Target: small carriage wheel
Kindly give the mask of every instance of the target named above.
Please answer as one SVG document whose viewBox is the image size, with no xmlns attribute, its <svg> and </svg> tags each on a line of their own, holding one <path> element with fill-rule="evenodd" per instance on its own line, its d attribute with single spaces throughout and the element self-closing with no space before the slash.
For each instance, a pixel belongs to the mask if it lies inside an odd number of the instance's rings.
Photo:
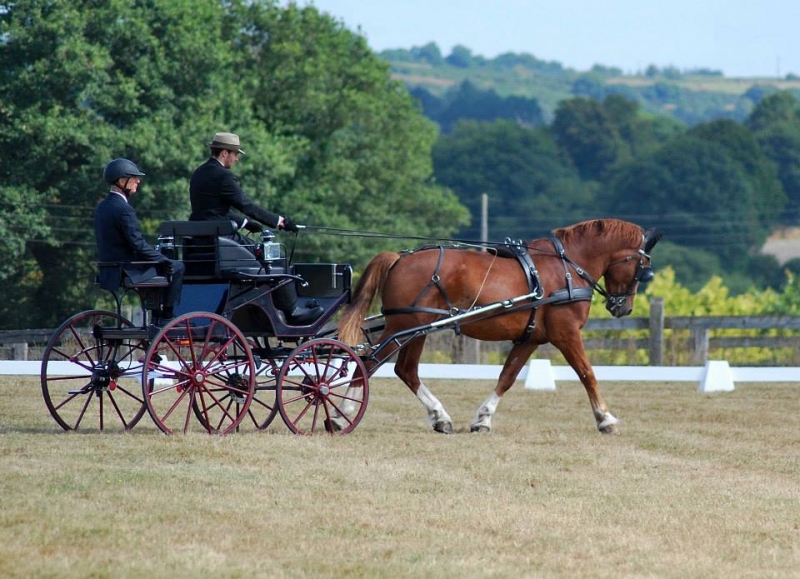
<svg viewBox="0 0 800 579">
<path fill-rule="evenodd" d="M 276 402 L 277 378 L 281 367 L 272 359 L 261 359 L 256 361 L 256 380 L 253 397 L 244 417 L 238 427 L 237 432 L 253 427 L 258 430 L 266 430 L 278 414 L 278 408 Z M 205 418 L 197 405 L 195 405 L 195 414 L 202 424 Z"/>
<path fill-rule="evenodd" d="M 256 367 L 254 358 L 245 338 L 238 328 L 222 316 L 205 312 L 194 312 L 177 317 L 156 334 L 146 354 L 142 371 L 142 386 L 146 407 L 155 424 L 165 433 L 190 432 L 195 417 L 205 433 L 225 435 L 234 432 L 245 417 L 254 395 Z"/>
<path fill-rule="evenodd" d="M 362 361 L 351 348 L 335 339 L 311 339 L 297 347 L 285 360 L 278 379 L 277 402 L 280 413 L 287 427 L 296 434 L 315 434 L 325 432 L 344 435 L 355 429 L 365 413 L 368 401 L 368 374 Z"/>
<path fill-rule="evenodd" d="M 146 408 L 141 393 L 140 379 L 147 342 L 140 338 L 106 339 L 96 337 L 100 328 L 116 329 L 134 327 L 130 321 L 114 312 L 103 310 L 92 310 L 79 313 L 66 320 L 52 335 L 43 354 L 41 370 L 41 383 L 44 400 L 51 415 L 64 430 L 90 429 L 109 430 L 128 430 L 134 427 L 145 413 Z"/>
</svg>

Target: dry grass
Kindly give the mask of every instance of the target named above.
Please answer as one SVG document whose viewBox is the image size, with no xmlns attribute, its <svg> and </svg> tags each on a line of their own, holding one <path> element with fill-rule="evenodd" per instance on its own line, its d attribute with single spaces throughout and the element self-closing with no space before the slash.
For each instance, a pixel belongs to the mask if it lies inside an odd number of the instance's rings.
<svg viewBox="0 0 800 579">
<path fill-rule="evenodd" d="M 348 437 L 295 437 L 279 423 L 271 433 L 251 433 L 219 438 L 196 435 L 165 437 L 145 421 L 127 434 L 63 434 L 46 412 L 35 378 L 0 381 L 2 482 L 0 522 L 0 577 L 115 577 L 435 578 L 606 577 L 800 577 L 800 390 L 797 384 L 743 385 L 733 393 L 711 396 L 697 393 L 692 384 L 628 384 L 603 388 L 612 409 L 623 419 L 622 436 L 608 437 L 596 433 L 585 394 L 578 383 L 560 383 L 558 393 L 527 393 L 519 383 L 501 402 L 491 436 L 465 433 L 475 409 L 490 391 L 490 383 L 433 381 L 431 385 L 460 427 L 456 436 L 435 435 L 427 429 L 421 405 L 395 380 L 372 380 L 370 408 L 358 429 Z"/>
</svg>

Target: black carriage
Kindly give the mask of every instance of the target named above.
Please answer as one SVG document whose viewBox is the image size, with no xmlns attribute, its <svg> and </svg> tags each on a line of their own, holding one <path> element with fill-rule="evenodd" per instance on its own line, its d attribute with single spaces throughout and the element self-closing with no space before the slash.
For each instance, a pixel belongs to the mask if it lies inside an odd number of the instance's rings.
<svg viewBox="0 0 800 579">
<path fill-rule="evenodd" d="M 175 318 L 159 327 L 150 323 L 168 279 L 159 276 L 139 285 L 127 281 L 114 293 L 115 310 L 92 310 L 79 313 L 66 320 L 52 336 L 42 357 L 41 382 L 46 405 L 56 422 L 66 430 L 91 428 L 129 430 L 147 413 L 164 433 L 199 431 L 226 434 L 245 428 L 265 430 L 279 413 L 291 432 L 305 434 L 324 432 L 343 434 L 351 432 L 362 419 L 368 400 L 368 375 L 357 353 L 335 338 L 331 319 L 350 298 L 352 269 L 348 264 L 313 264 L 289 263 L 285 251 L 266 230 L 261 240 L 247 248 L 229 237 L 235 233 L 229 221 L 208 222 L 170 221 L 160 225 L 159 249 L 187 265 L 182 296 Z M 299 320 L 276 307 L 275 298 L 287 289 L 307 308 L 316 308 L 319 315 Z M 142 321 L 135 323 L 122 315 L 123 296 L 132 292 L 140 297 Z M 100 263 L 99 267 L 122 267 L 115 263 Z"/>
</svg>

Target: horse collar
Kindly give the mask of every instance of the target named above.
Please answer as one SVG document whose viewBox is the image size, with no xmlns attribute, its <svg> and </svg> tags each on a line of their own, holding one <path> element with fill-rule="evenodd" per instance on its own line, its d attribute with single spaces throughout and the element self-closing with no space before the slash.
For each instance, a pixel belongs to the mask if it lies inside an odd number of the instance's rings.
<svg viewBox="0 0 800 579">
<path fill-rule="evenodd" d="M 553 235 L 549 238 L 554 246 L 557 254 L 563 261 L 567 286 L 567 293 L 568 299 L 572 299 L 574 289 L 572 285 L 572 278 L 567 265 L 572 266 L 578 276 L 588 282 L 593 290 L 608 298 L 608 294 L 602 286 L 595 280 L 580 266 L 567 256 L 562 242 L 557 236 Z"/>
</svg>

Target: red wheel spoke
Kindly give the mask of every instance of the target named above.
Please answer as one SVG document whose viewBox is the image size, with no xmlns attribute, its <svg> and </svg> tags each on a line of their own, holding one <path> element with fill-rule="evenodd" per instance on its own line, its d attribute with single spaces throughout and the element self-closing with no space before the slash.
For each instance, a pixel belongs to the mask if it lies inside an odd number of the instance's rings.
<svg viewBox="0 0 800 579">
<path fill-rule="evenodd" d="M 146 365 L 150 370 L 143 372 L 142 387 L 147 408 L 156 425 L 165 433 L 176 431 L 189 432 L 194 426 L 193 415 L 204 432 L 218 434 L 228 434 L 235 431 L 246 415 L 255 391 L 255 361 L 243 335 L 230 321 L 216 314 L 197 312 L 181 316 L 163 328 L 156 336 L 147 352 Z M 177 365 L 179 370 L 170 369 Z M 168 381 L 165 387 L 162 380 Z"/>
<path fill-rule="evenodd" d="M 336 340 L 323 338 L 310 340 L 297 347 L 283 364 L 278 380 L 277 405 L 286 425 L 296 434 L 313 434 L 323 429 L 330 434 L 347 434 L 357 426 L 364 414 L 368 400 L 367 372 L 361 359 L 346 345 Z M 360 398 L 356 393 L 355 388 L 360 388 Z"/>
<path fill-rule="evenodd" d="M 44 400 L 51 415 L 64 430 L 73 430 L 94 422 L 86 419 L 90 412 L 97 412 L 97 420 L 94 427 L 104 430 L 122 429 L 127 430 L 134 427 L 146 410 L 143 399 L 129 394 L 138 384 L 139 375 L 135 361 L 141 359 L 145 352 L 141 337 L 120 338 L 119 334 L 112 340 L 103 339 L 104 329 L 120 330 L 133 327 L 130 321 L 113 312 L 101 310 L 92 310 L 74 315 L 63 323 L 49 339 L 42 358 L 41 384 Z M 123 395 L 108 398 L 113 406 L 106 409 L 104 395 L 114 389 Z M 92 404 L 93 397 L 97 397 L 97 406 Z"/>
</svg>

